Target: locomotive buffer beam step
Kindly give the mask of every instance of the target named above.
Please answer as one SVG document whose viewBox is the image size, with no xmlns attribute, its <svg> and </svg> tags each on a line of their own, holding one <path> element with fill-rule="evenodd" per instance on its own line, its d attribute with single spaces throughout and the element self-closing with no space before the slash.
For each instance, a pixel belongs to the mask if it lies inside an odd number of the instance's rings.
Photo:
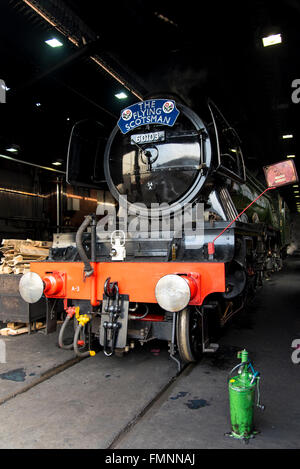
<svg viewBox="0 0 300 469">
<path fill-rule="evenodd" d="M 207 314 L 209 314 L 209 310 L 215 309 L 218 306 L 213 304 L 207 304 L 209 305 L 204 305 L 198 310 L 201 317 L 202 327 L 202 352 L 205 353 L 213 353 L 217 351 L 219 347 L 219 344 L 209 342 L 209 338 L 208 325 Z"/>
</svg>

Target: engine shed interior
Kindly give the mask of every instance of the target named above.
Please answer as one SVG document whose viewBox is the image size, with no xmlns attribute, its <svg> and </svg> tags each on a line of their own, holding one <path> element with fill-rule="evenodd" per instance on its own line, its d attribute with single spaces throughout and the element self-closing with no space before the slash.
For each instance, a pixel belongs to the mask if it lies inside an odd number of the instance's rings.
<svg viewBox="0 0 300 469">
<path fill-rule="evenodd" d="M 299 7 L 297 0 L 195 3 L 170 1 L 88 2 L 81 0 L 1 0 L 0 5 L 0 415 L 4 423 L 0 436 L 1 449 L 102 449 L 100 459 L 107 464 L 200 464 L 199 449 L 239 449 L 244 442 L 250 449 L 299 449 L 300 422 L 297 401 L 299 393 L 300 331 L 299 322 L 300 210 L 298 113 L 300 108 Z M 292 420 L 288 425 L 280 403 L 283 397 Z"/>
</svg>

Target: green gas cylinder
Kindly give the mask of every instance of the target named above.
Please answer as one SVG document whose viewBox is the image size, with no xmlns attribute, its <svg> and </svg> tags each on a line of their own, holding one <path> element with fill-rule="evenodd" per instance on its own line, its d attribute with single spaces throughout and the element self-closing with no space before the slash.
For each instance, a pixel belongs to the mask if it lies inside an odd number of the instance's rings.
<svg viewBox="0 0 300 469">
<path fill-rule="evenodd" d="M 248 352 L 243 350 L 236 355 L 241 359 L 241 363 L 232 369 L 229 376 L 236 370 L 238 370 L 238 375 L 229 378 L 228 383 L 229 392 L 230 414 L 232 431 L 229 435 L 235 438 L 242 439 L 247 439 L 252 438 L 257 433 L 253 427 L 253 415 L 256 387 L 258 386 L 259 378 L 259 373 L 254 371 L 252 364 L 248 361 Z M 259 407 L 264 408 L 257 403 Z"/>
</svg>

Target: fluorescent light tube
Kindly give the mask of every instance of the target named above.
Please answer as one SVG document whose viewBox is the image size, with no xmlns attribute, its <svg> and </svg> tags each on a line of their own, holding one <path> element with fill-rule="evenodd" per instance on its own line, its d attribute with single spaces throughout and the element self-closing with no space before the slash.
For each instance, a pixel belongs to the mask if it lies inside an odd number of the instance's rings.
<svg viewBox="0 0 300 469">
<path fill-rule="evenodd" d="M 116 94 L 115 93 L 115 97 L 116 97 L 121 100 L 122 99 L 126 99 L 128 97 L 126 93 L 124 92 L 120 92 Z"/>
<path fill-rule="evenodd" d="M 63 43 L 56 39 L 57 38 L 54 38 L 47 40 L 44 42 L 53 48 L 55 48 L 63 46 Z"/>
<path fill-rule="evenodd" d="M 267 37 L 262 38 L 263 43 L 264 47 L 266 47 L 281 43 L 282 41 L 282 39 L 281 34 L 274 34 L 276 35 L 271 35 Z"/>
</svg>

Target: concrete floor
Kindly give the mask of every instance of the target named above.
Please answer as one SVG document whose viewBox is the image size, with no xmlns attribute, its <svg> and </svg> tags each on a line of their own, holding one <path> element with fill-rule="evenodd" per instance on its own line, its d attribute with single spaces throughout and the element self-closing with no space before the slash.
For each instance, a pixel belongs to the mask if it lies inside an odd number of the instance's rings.
<svg viewBox="0 0 300 469">
<path fill-rule="evenodd" d="M 223 332 L 218 353 L 204 357 L 199 364 L 181 375 L 127 433 L 115 440 L 118 435 L 170 381 L 177 371 L 175 363 L 169 359 L 166 347 L 162 345 L 159 355 L 151 353 L 152 345 L 134 351 L 124 358 L 107 358 L 101 353 L 80 362 L 0 405 L 0 448 L 108 448 L 113 441 L 116 449 L 140 449 L 261 448 L 300 448 L 300 409 L 299 405 L 300 385 L 299 375 L 300 365 L 292 362 L 292 341 L 300 338 L 300 255 L 288 259 L 283 271 L 273 275 L 271 280 L 260 290 L 248 311 L 239 315 Z M 7 338 L 7 363 L 0 366 L 0 398 L 4 399 L 16 391 L 20 392 L 24 386 L 30 386 L 50 369 L 72 359 L 72 352 L 62 351 L 56 345 L 57 335 L 45 336 L 38 333 L 33 335 Z M 247 349 L 256 369 L 261 373 L 261 401 L 266 407 L 265 412 L 255 409 L 254 419 L 256 428 L 261 432 L 247 445 L 223 435 L 230 430 L 227 378 L 229 372 L 238 361 L 235 353 L 243 348 Z"/>
<path fill-rule="evenodd" d="M 159 409 L 138 424 L 120 443 L 119 448 L 186 448 L 240 448 L 245 446 L 242 442 L 224 437 L 224 433 L 230 431 L 230 421 L 226 381 L 228 373 L 239 360 L 235 359 L 237 351 L 246 348 L 256 368 L 261 374 L 261 401 L 266 407 L 264 412 L 256 408 L 254 416 L 255 426 L 260 432 L 245 448 L 279 448 L 283 449 L 300 448 L 300 364 L 293 364 L 291 357 L 292 351 L 291 344 L 294 339 L 300 339 L 300 257 L 292 257 L 288 261 L 282 272 L 273 275 L 271 280 L 265 283 L 264 288 L 260 291 L 248 312 L 240 315 L 226 330 L 220 342 L 220 349 L 214 357 L 206 356 L 192 371 L 190 375 L 181 380 Z"/>
</svg>

